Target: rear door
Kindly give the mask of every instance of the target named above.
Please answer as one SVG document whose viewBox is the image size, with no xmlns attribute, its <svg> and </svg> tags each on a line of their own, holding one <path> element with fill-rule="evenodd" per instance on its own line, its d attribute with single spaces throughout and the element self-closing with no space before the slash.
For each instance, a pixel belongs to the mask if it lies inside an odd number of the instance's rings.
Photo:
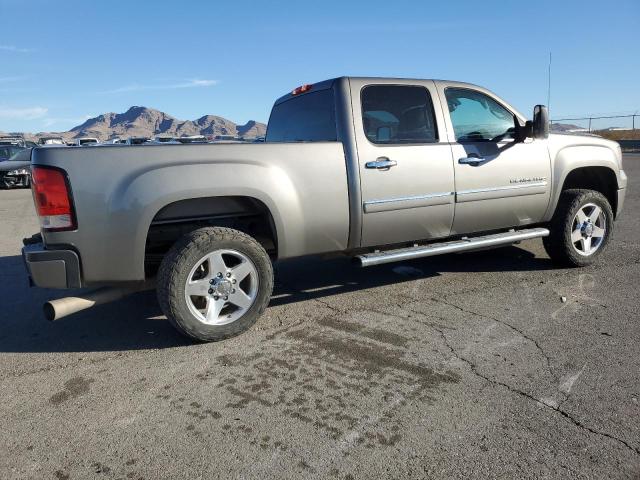
<svg viewBox="0 0 640 480">
<path fill-rule="evenodd" d="M 550 159 L 546 140 L 528 140 L 516 143 L 513 139 L 514 111 L 499 99 L 486 90 L 452 82 L 438 82 L 439 95 L 446 113 L 446 123 L 454 159 L 456 200 L 452 234 L 462 234 L 532 224 L 542 220 L 550 198 Z"/>
<path fill-rule="evenodd" d="M 351 79 L 351 95 L 359 163 L 363 213 L 361 246 L 375 246 L 448 236 L 450 232 L 454 214 L 454 174 L 451 151 L 444 132 L 444 122 L 434 81 L 368 81 L 364 79 Z"/>
</svg>

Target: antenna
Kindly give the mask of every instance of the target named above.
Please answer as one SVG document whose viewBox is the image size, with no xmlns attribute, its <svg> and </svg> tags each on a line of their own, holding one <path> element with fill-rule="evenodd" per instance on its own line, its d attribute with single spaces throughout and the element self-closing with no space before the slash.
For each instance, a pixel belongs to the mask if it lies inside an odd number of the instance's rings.
<svg viewBox="0 0 640 480">
<path fill-rule="evenodd" d="M 550 108 L 551 88 L 551 74 L 552 54 L 550 50 L 549 54 L 548 73 L 548 82 L 547 103 L 547 107 L 550 112 Z"/>
</svg>

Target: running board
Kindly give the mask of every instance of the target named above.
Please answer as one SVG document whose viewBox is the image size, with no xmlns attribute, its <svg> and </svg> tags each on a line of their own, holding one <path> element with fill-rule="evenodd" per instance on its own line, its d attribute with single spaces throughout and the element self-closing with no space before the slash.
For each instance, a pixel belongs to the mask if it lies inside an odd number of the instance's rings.
<svg viewBox="0 0 640 480">
<path fill-rule="evenodd" d="M 470 238 L 465 237 L 458 240 L 421 246 L 369 253 L 356 256 L 355 260 L 363 267 L 371 266 L 444 254 L 462 252 L 498 246 L 508 245 L 524 240 L 548 236 L 550 232 L 545 228 L 534 228 L 515 231 L 516 230 Z"/>
</svg>

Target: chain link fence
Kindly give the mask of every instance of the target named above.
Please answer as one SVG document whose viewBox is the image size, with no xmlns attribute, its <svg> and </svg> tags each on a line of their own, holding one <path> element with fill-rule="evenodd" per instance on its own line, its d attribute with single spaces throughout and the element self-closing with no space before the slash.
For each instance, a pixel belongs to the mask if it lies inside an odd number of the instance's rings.
<svg viewBox="0 0 640 480">
<path fill-rule="evenodd" d="M 550 120 L 552 131 L 568 133 L 592 133 L 618 142 L 623 150 L 627 152 L 640 152 L 640 114 L 635 113 L 624 115 L 592 116 L 582 117 L 560 118 Z"/>
<path fill-rule="evenodd" d="M 584 131 L 588 132 L 599 131 L 623 131 L 640 129 L 640 114 L 636 114 L 605 116 L 594 116 L 584 117 L 562 118 L 551 120 L 551 124 L 557 126 L 556 130 L 567 131 Z"/>
</svg>

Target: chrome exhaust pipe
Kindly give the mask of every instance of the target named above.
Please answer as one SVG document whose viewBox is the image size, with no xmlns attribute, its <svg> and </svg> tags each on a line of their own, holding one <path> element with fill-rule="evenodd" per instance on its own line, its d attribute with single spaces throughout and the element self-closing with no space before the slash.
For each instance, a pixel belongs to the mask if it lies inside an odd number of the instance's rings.
<svg viewBox="0 0 640 480">
<path fill-rule="evenodd" d="M 80 296 L 72 296 L 48 301 L 43 306 L 43 310 L 45 318 L 50 321 L 54 321 L 95 306 L 115 301 L 137 292 L 154 288 L 153 282 L 146 282 L 141 284 L 129 287 L 103 287 L 88 292 Z"/>
</svg>

